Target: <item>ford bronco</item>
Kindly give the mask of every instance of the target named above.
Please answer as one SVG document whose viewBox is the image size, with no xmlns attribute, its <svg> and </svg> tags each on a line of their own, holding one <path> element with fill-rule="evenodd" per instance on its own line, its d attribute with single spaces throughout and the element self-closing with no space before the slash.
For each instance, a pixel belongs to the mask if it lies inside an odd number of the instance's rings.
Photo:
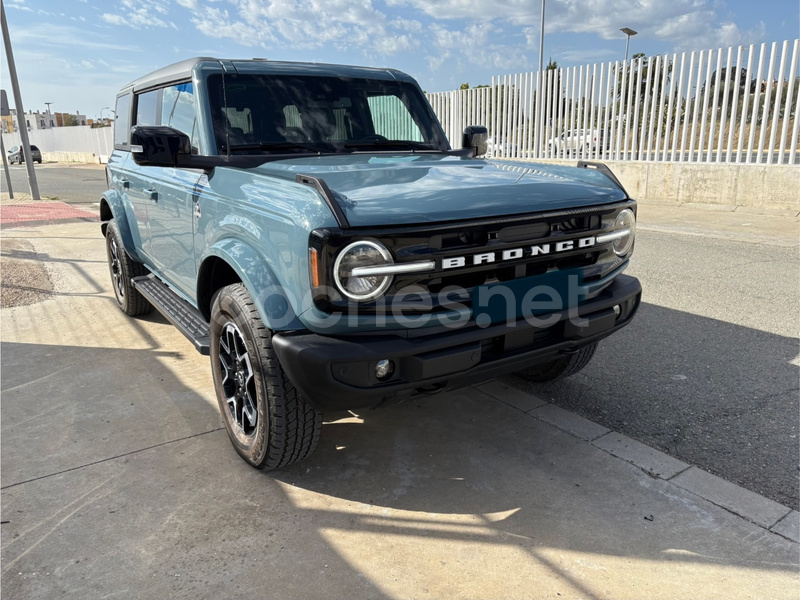
<svg viewBox="0 0 800 600">
<path fill-rule="evenodd" d="M 576 373 L 590 361 L 599 341 L 629 323 L 638 308 L 642 289 L 635 278 L 624 275 L 634 247 L 636 205 L 605 165 L 581 162 L 572 167 L 484 159 L 488 136 L 485 126 L 466 127 L 459 148 L 452 148 L 417 82 L 404 73 L 390 69 L 267 61 L 195 58 L 158 70 L 124 87 L 117 95 L 113 153 L 108 163 L 109 188 L 100 201 L 100 215 L 115 298 L 121 310 L 134 317 L 158 308 L 210 361 L 220 412 L 234 448 L 251 466 L 276 469 L 307 457 L 318 443 L 323 411 L 370 407 L 417 394 L 437 392 L 515 372 L 535 381 L 547 381 Z"/>
</svg>

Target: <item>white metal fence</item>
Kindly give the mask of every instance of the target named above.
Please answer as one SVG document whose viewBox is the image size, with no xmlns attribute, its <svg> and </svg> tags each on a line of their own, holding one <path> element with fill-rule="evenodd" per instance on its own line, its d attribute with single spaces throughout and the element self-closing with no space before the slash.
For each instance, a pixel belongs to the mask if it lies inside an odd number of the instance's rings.
<svg viewBox="0 0 800 600">
<path fill-rule="evenodd" d="M 30 143 L 37 146 L 43 152 L 93 153 L 97 156 L 109 156 L 113 151 L 113 135 L 111 127 L 93 128 L 86 126 L 76 126 L 72 127 L 59 127 L 41 130 L 34 130 L 29 132 Z M 14 146 L 20 145 L 19 132 L 3 134 L 3 144 L 8 151 Z"/>
<path fill-rule="evenodd" d="M 467 125 L 485 125 L 489 130 L 491 155 L 519 158 L 576 158 L 611 160 L 793 164 L 800 162 L 796 112 L 800 83 L 799 64 L 800 40 L 641 58 L 631 60 L 494 77 L 490 87 L 427 94 L 453 146 L 460 146 L 461 133 Z"/>
</svg>

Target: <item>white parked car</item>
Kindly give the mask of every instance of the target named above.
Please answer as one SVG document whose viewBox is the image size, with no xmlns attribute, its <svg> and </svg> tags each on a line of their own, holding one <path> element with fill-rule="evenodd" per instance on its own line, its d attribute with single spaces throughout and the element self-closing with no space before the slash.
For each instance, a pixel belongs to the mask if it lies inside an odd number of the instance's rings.
<svg viewBox="0 0 800 600">
<path fill-rule="evenodd" d="M 505 141 L 502 137 L 497 143 L 496 138 L 489 138 L 487 145 L 487 151 L 485 156 L 488 158 L 495 157 L 495 158 L 502 157 L 517 157 L 517 144 Z"/>
<path fill-rule="evenodd" d="M 552 156 L 568 156 L 572 155 L 579 156 L 588 156 L 591 152 L 605 148 L 603 130 L 593 129 L 568 130 L 557 137 L 551 138 L 548 142 L 548 153 Z"/>
</svg>

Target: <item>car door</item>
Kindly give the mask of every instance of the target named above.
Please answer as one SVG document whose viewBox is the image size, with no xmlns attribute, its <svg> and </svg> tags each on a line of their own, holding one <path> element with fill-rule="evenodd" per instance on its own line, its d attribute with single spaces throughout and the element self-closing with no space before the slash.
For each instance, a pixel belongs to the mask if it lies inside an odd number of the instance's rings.
<svg viewBox="0 0 800 600">
<path fill-rule="evenodd" d="M 195 212 L 195 191 L 198 184 L 205 176 L 201 170 L 157 167 L 142 167 L 142 173 L 146 175 L 150 186 L 144 190 L 148 204 L 149 224 L 149 254 L 163 279 L 188 299 L 194 299 L 196 292 L 196 266 L 194 250 Z M 198 151 L 198 139 L 194 90 L 191 81 L 167 87 L 160 91 L 158 117 L 159 124 L 172 127 L 187 134 L 192 141 L 193 153 Z"/>
<path fill-rule="evenodd" d="M 139 167 L 135 163 L 130 155 L 130 134 L 131 124 L 135 117 L 132 113 L 132 95 L 129 91 L 117 97 L 115 114 L 114 131 L 114 151 L 108 160 L 108 169 L 111 186 L 120 196 L 136 254 L 138 259 L 148 263 L 144 251 L 146 242 L 148 238 L 148 231 L 146 206 L 134 201 L 137 195 L 136 190 L 140 189 L 142 184 L 138 177 Z"/>
<path fill-rule="evenodd" d="M 141 245 L 141 254 L 144 262 L 151 266 L 160 266 L 153 258 L 151 247 L 152 204 L 155 193 L 152 183 L 157 174 L 159 169 L 155 167 L 143 167 L 137 164 L 132 158 L 126 162 L 126 183 L 129 199 L 137 220 Z M 158 110 L 158 100 L 160 96 L 160 89 L 134 95 L 133 125 L 141 126 L 152 126 L 157 124 Z"/>
</svg>

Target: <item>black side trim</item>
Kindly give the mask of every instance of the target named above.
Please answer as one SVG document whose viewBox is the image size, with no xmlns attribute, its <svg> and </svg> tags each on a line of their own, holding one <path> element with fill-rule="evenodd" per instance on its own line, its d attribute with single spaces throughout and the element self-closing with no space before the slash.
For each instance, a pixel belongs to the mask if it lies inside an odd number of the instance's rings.
<svg viewBox="0 0 800 600">
<path fill-rule="evenodd" d="M 625 194 L 629 199 L 629 195 L 621 183 L 608 166 L 603 163 L 588 161 L 578 161 L 577 168 L 587 168 L 591 167 L 601 172 L 614 182 Z"/>
<path fill-rule="evenodd" d="M 305 185 L 312 187 L 319 192 L 333 213 L 339 227 L 345 229 L 350 227 L 349 222 L 342 208 L 336 199 L 332 191 L 327 184 L 322 178 L 301 174 L 296 174 L 296 182 Z"/>
<path fill-rule="evenodd" d="M 133 278 L 132 281 L 136 289 L 184 335 L 192 342 L 201 355 L 210 355 L 210 327 L 200 312 L 179 296 L 156 276 L 152 275 Z"/>
</svg>

